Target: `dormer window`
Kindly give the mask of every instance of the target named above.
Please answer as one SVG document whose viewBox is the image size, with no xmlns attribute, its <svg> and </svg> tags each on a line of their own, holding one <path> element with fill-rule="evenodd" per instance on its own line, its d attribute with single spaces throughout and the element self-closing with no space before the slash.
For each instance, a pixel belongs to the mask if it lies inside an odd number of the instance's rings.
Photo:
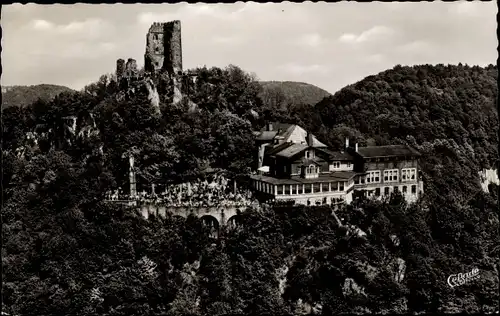
<svg viewBox="0 0 500 316">
<path fill-rule="evenodd" d="M 316 169 L 314 165 L 310 165 L 308 168 L 308 173 L 311 174 L 315 173 L 315 171 Z"/>
<path fill-rule="evenodd" d="M 310 152 L 308 151 L 306 151 L 306 158 L 309 159 L 310 159 Z"/>
</svg>

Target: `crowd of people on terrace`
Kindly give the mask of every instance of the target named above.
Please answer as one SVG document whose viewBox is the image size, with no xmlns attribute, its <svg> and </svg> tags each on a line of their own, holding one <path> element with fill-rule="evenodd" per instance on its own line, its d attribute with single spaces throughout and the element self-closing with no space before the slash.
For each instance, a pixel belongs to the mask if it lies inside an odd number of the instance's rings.
<svg viewBox="0 0 500 316">
<path fill-rule="evenodd" d="M 186 206 L 200 207 L 223 206 L 250 206 L 253 200 L 252 192 L 248 190 L 239 190 L 233 191 L 226 178 L 221 175 L 215 175 L 209 180 L 203 180 L 198 179 L 197 181 L 177 184 L 166 185 L 165 190 L 156 190 L 152 185 L 151 192 L 141 191 L 133 196 L 124 193 L 121 188 L 107 194 L 107 200 L 115 201 L 119 200 L 136 201 L 140 203 L 149 203 L 161 205 L 177 207 Z"/>
</svg>

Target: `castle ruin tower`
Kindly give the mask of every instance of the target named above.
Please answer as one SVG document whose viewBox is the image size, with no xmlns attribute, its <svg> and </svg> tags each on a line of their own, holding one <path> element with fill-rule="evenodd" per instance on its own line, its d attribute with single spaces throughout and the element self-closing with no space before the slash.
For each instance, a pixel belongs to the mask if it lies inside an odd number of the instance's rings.
<svg viewBox="0 0 500 316">
<path fill-rule="evenodd" d="M 137 67 L 137 63 L 135 59 L 129 58 L 125 66 L 125 68 L 126 76 L 130 78 L 131 77 L 137 77 L 138 71 Z"/>
<path fill-rule="evenodd" d="M 118 83 L 124 75 L 125 71 L 125 61 L 122 59 L 118 59 L 116 63 L 116 76 Z"/>
<path fill-rule="evenodd" d="M 162 70 L 168 72 L 169 75 L 176 75 L 183 70 L 182 65 L 181 27 L 181 22 L 178 20 L 164 23 L 155 22 L 150 28 L 147 34 L 145 60 L 145 70 L 151 72 Z"/>
</svg>

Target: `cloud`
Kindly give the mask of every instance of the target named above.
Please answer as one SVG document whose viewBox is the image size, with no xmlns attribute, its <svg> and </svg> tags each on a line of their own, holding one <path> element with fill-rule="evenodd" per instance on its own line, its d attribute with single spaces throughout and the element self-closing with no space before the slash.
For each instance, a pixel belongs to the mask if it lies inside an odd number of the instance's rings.
<svg viewBox="0 0 500 316">
<path fill-rule="evenodd" d="M 426 41 L 418 40 L 403 45 L 399 47 L 397 47 L 397 51 L 401 52 L 402 53 L 408 53 L 412 54 L 417 53 L 419 54 L 424 53 L 431 53 L 433 50 L 433 46 L 429 43 Z"/>
<path fill-rule="evenodd" d="M 350 43 L 361 43 L 369 41 L 383 40 L 393 35 L 395 32 L 394 30 L 388 27 L 384 26 L 375 26 L 363 32 L 358 35 L 351 33 L 345 33 L 339 37 L 339 42 Z"/>
<path fill-rule="evenodd" d="M 307 34 L 299 38 L 297 42 L 297 44 L 302 46 L 303 45 L 314 47 L 318 47 L 322 45 L 325 41 L 325 39 L 321 37 L 322 36 L 316 33 L 311 33 L 313 34 Z"/>
<path fill-rule="evenodd" d="M 294 75 L 312 74 L 325 74 L 329 73 L 330 70 L 328 66 L 316 64 L 306 65 L 295 63 L 289 63 L 284 65 L 278 66 L 281 70 Z"/>
<path fill-rule="evenodd" d="M 484 8 L 484 4 L 483 6 L 480 1 L 468 2 L 462 1 L 454 4 L 456 5 L 450 6 L 449 11 L 450 13 L 462 16 L 471 17 L 477 17 L 482 15 L 481 13 L 481 9 Z"/>
<path fill-rule="evenodd" d="M 385 61 L 385 59 L 384 55 L 380 54 L 374 54 L 367 56 L 365 59 L 366 62 L 371 63 L 380 63 L 384 61 Z"/>
<path fill-rule="evenodd" d="M 226 44 L 238 44 L 242 42 L 241 38 L 236 36 L 217 36 L 213 38 L 213 42 L 215 43 Z"/>
<path fill-rule="evenodd" d="M 103 20 L 95 18 L 92 18 L 81 21 L 74 21 L 67 24 L 61 24 L 57 25 L 53 22 L 41 19 L 36 19 L 32 21 L 31 26 L 35 31 L 56 33 L 54 34 L 58 35 L 64 34 L 73 35 L 83 35 L 93 37 L 98 37 L 100 34 L 111 31 L 111 25 Z"/>
<path fill-rule="evenodd" d="M 222 19 L 223 18 L 227 18 L 231 15 L 219 5 L 201 4 L 186 4 L 181 7 L 173 8 L 165 12 L 161 12 L 151 11 L 139 13 L 137 17 L 137 21 L 141 24 L 146 24 L 148 25 L 154 22 L 189 19 L 207 17 Z"/>
<path fill-rule="evenodd" d="M 33 25 L 32 27 L 36 30 L 50 30 L 54 28 L 54 24 L 48 21 L 40 19 L 38 19 L 33 21 Z"/>
</svg>

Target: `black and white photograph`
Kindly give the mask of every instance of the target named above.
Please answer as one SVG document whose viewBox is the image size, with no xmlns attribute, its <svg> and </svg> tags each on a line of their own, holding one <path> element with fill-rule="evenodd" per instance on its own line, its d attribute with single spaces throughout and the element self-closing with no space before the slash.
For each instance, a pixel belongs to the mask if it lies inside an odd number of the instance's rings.
<svg viewBox="0 0 500 316">
<path fill-rule="evenodd" d="M 1 316 L 101 315 L 105 316 L 344 315 L 499 314 L 500 224 L 499 220 L 498 13 L 497 1 L 371 2 L 287 2 L 265 3 L 239 1 L 234 3 L 198 3 L 71 4 L 13 3 L 1 5 L 2 247 L 2 279 Z"/>
</svg>

